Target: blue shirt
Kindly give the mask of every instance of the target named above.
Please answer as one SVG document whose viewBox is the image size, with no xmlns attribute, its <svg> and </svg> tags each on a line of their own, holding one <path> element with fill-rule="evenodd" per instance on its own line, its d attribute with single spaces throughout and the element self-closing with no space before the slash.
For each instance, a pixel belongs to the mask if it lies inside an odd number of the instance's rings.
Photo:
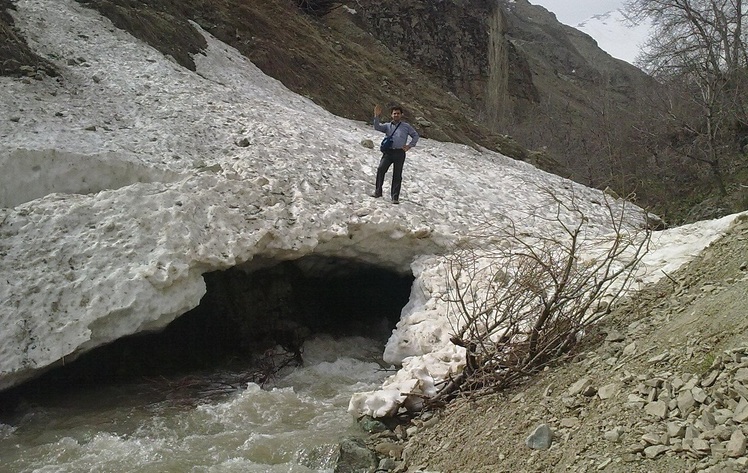
<svg viewBox="0 0 748 473">
<path fill-rule="evenodd" d="M 419 136 L 415 129 L 408 123 L 401 121 L 399 122 L 400 126 L 394 122 L 380 123 L 379 118 L 374 116 L 373 125 L 375 130 L 386 133 L 389 137 L 397 126 L 397 129 L 392 137 L 393 139 L 393 149 L 402 149 L 407 143 L 408 136 L 410 136 L 411 140 L 409 144 L 410 147 L 414 147 L 418 141 Z"/>
</svg>

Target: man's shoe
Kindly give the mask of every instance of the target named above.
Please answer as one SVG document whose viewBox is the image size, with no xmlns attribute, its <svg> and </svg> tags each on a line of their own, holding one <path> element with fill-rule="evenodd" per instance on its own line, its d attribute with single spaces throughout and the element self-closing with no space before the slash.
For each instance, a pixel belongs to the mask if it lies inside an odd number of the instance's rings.
<svg viewBox="0 0 748 473">
<path fill-rule="evenodd" d="M 399 204 L 399 199 L 395 198 L 397 199 L 393 199 L 392 201 L 392 204 Z"/>
<path fill-rule="evenodd" d="M 375 198 L 381 198 L 382 196 L 382 194 L 373 193 L 369 195 L 372 197 Z"/>
</svg>

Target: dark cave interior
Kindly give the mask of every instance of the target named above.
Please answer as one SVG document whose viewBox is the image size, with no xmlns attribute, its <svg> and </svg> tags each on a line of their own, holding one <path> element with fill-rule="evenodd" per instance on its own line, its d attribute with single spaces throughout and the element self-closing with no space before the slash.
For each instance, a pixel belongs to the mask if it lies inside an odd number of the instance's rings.
<svg viewBox="0 0 748 473">
<path fill-rule="evenodd" d="M 207 290 L 197 307 L 179 317 L 160 332 L 128 336 L 89 351 L 71 362 L 50 369 L 36 378 L 0 394 L 0 412 L 15 405 L 22 399 L 95 385 L 113 385 L 148 378 L 174 376 L 199 371 L 219 370 L 230 364 L 251 363 L 258 354 L 277 346 L 300 356 L 304 340 L 315 334 L 328 334 L 332 336 L 361 336 L 386 341 L 399 318 L 401 310 L 407 303 L 414 278 L 411 274 L 401 274 L 377 266 L 348 259 L 312 255 L 289 261 L 255 261 L 252 265 L 204 274 Z"/>
</svg>

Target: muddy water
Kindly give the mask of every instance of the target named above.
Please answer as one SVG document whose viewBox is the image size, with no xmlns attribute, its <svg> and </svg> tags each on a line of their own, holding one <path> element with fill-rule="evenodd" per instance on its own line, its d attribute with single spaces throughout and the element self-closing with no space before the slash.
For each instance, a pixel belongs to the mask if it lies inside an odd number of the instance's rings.
<svg viewBox="0 0 748 473">
<path fill-rule="evenodd" d="M 336 340 L 320 337 L 305 343 L 303 367 L 288 369 L 270 388 L 236 381 L 242 377 L 236 372 L 216 372 L 172 380 L 160 379 L 123 386 L 98 388 L 52 396 L 42 403 L 24 406 L 22 415 L 0 426 L 0 472 L 151 472 L 155 473 L 172 472 L 331 472 L 334 467 L 336 444 L 343 437 L 362 435 L 346 408 L 352 393 L 377 388 L 386 375 L 376 361 L 382 351 L 382 342 L 355 337 Z"/>
</svg>

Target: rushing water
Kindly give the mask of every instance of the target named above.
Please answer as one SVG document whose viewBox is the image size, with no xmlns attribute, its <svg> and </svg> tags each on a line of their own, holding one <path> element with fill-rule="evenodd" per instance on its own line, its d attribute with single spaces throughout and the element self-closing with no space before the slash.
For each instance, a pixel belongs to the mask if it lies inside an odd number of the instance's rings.
<svg viewBox="0 0 748 473">
<path fill-rule="evenodd" d="M 169 381 L 92 389 L 53 396 L 51 400 L 25 407 L 22 416 L 9 424 L 0 424 L 0 472 L 60 473 L 65 472 L 201 472 L 331 472 L 334 466 L 337 443 L 342 438 L 362 434 L 346 410 L 351 393 L 375 389 L 387 374 L 375 360 L 382 354 L 381 342 L 356 337 L 334 340 L 328 337 L 319 337 L 304 343 L 304 367 L 295 368 L 278 379 L 270 390 L 248 383 L 232 388 L 237 372 L 212 373 L 205 389 L 189 389 L 188 382 Z"/>
</svg>

